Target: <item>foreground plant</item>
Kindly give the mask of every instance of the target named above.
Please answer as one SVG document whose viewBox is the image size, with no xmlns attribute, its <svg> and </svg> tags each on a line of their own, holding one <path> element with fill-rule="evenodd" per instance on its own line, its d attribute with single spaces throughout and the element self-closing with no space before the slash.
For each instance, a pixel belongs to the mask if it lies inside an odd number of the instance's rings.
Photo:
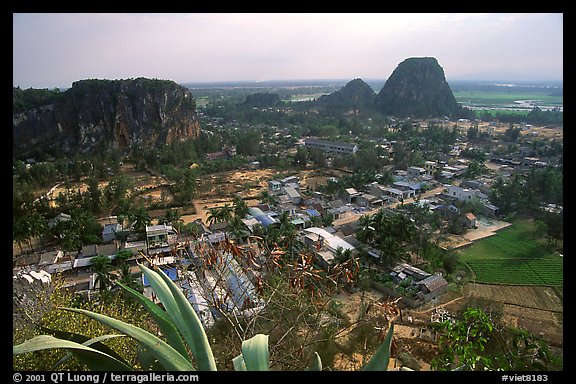
<svg viewBox="0 0 576 384">
<path fill-rule="evenodd" d="M 58 337 L 47 335 L 40 335 L 13 347 L 13 355 L 49 349 L 65 349 L 71 352 L 53 366 L 52 370 L 74 355 L 91 370 L 125 371 L 137 369 L 101 342 L 108 338 L 127 336 L 133 338 L 139 343 L 138 359 L 142 369 L 181 371 L 199 370 L 204 371 L 216 371 L 217 367 L 206 333 L 198 316 L 182 291 L 161 269 L 153 270 L 139 263 L 139 268 L 147 278 L 165 310 L 139 292 L 127 286 L 119 284 L 122 288 L 142 305 L 155 321 L 166 341 L 138 327 L 116 319 L 86 310 L 66 307 L 60 309 L 83 314 L 121 333 L 90 338 L 75 334 Z M 243 341 L 240 354 L 233 359 L 234 369 L 238 371 L 248 370 L 265 371 L 269 370 L 268 335 L 258 334 L 251 338 Z M 367 370 L 387 370 L 393 331 L 392 322 L 384 341 L 370 360 L 362 369 Z M 322 363 L 319 355 L 315 352 L 309 370 L 322 370 Z"/>
</svg>

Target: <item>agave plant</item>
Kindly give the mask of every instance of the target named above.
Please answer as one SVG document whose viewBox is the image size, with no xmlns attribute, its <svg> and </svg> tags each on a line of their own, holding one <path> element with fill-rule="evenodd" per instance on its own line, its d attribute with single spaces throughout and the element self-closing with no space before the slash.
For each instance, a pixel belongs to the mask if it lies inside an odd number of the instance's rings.
<svg viewBox="0 0 576 384">
<path fill-rule="evenodd" d="M 137 300 L 147 310 L 158 326 L 165 340 L 145 330 L 122 321 L 87 310 L 66 307 L 61 309 L 85 315 L 120 332 L 120 334 L 111 334 L 89 339 L 85 336 L 60 333 L 61 338 L 48 335 L 40 335 L 13 347 L 13 355 L 49 349 L 65 349 L 70 352 L 51 368 L 54 368 L 74 355 L 91 370 L 103 370 L 116 371 L 135 370 L 132 366 L 102 342 L 108 338 L 128 336 L 139 342 L 139 361 L 143 367 L 156 370 L 185 371 L 199 370 L 204 371 L 216 371 L 217 367 L 209 342 L 199 317 L 179 287 L 160 269 L 154 270 L 139 264 L 139 268 L 149 281 L 155 293 L 163 305 L 164 309 L 140 293 L 125 285 L 118 284 Z M 269 369 L 268 335 L 258 334 L 251 338 L 243 341 L 240 354 L 233 359 L 234 369 L 238 371 L 251 370 L 265 371 Z M 364 366 L 362 370 L 387 370 L 393 331 L 392 323 L 382 344 L 368 363 Z M 315 352 L 309 370 L 322 370 L 322 363 L 319 355 Z"/>
</svg>

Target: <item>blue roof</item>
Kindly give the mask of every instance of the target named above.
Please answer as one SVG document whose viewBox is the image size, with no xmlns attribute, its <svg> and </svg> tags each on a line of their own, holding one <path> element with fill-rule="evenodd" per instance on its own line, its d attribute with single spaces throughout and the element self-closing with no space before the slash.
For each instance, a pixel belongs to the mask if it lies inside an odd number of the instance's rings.
<svg viewBox="0 0 576 384">
<path fill-rule="evenodd" d="M 274 224 L 275 222 L 272 218 L 265 214 L 258 208 L 254 207 L 250 207 L 249 210 L 250 215 L 251 215 L 261 224 L 265 227 L 269 225 Z"/>
<path fill-rule="evenodd" d="M 177 271 L 176 267 L 171 267 L 173 268 L 161 268 L 161 269 L 172 281 L 176 281 L 177 279 Z M 145 286 L 149 286 L 150 284 L 146 277 L 147 276 L 143 274 L 143 285 Z"/>
<path fill-rule="evenodd" d="M 317 210 L 313 209 L 306 209 L 306 213 L 307 212 L 309 216 L 314 217 L 321 216 L 321 215 Z"/>
</svg>

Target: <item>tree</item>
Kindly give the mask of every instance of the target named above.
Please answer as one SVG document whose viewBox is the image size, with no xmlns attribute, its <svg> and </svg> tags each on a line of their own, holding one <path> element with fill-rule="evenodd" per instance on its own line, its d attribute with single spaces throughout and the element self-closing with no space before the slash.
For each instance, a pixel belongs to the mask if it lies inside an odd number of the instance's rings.
<svg viewBox="0 0 576 384">
<path fill-rule="evenodd" d="M 298 147 L 297 152 L 294 157 L 293 160 L 293 165 L 296 166 L 300 167 L 301 169 L 305 169 L 307 165 L 308 161 L 308 152 L 306 148 L 302 146 Z"/>
<path fill-rule="evenodd" d="M 453 370 L 457 368 L 465 370 L 478 370 L 486 368 L 491 370 L 492 366 L 492 360 L 483 353 L 490 334 L 493 330 L 493 325 L 491 320 L 482 309 L 468 307 L 464 312 L 461 319 L 458 319 L 453 322 L 449 320 L 441 323 L 440 329 L 441 335 L 439 339 L 439 355 L 432 360 L 431 367 L 436 370 Z"/>
<path fill-rule="evenodd" d="M 132 223 L 134 230 L 139 233 L 144 234 L 146 230 L 146 226 L 147 226 L 151 223 L 151 219 L 147 210 L 144 206 L 139 206 L 134 210 L 133 215 Z"/>
<path fill-rule="evenodd" d="M 96 274 L 96 284 L 98 285 L 100 294 L 103 299 L 109 297 L 108 291 L 112 287 L 113 281 L 118 277 L 112 273 L 112 262 L 107 256 L 103 255 L 97 255 L 91 259 L 92 263 L 92 268 Z"/>
<path fill-rule="evenodd" d="M 238 216 L 240 218 L 244 218 L 248 212 L 248 207 L 246 203 L 243 198 L 239 195 L 235 195 L 233 202 L 233 210 L 234 216 Z"/>
<path fill-rule="evenodd" d="M 259 195 L 258 198 L 259 202 L 262 204 L 274 205 L 276 202 L 276 200 L 274 196 L 270 194 L 267 190 L 263 190 Z"/>
</svg>

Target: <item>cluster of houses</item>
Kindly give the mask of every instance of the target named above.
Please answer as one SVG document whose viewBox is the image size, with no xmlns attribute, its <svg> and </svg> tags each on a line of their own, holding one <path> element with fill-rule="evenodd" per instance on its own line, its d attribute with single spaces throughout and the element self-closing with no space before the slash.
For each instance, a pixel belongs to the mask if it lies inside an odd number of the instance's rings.
<svg viewBox="0 0 576 384">
<path fill-rule="evenodd" d="M 118 236 L 123 230 L 121 224 L 115 222 L 104 226 L 102 234 L 102 244 L 83 246 L 80 252 L 65 252 L 57 249 L 27 256 L 19 259 L 18 263 L 13 268 L 13 278 L 19 287 L 31 287 L 39 283 L 48 284 L 52 281 L 51 275 L 58 274 L 64 278 L 64 287 L 89 299 L 96 297 L 99 286 L 97 275 L 94 265 L 94 256 L 105 256 L 113 262 L 122 251 L 129 255 L 125 261 L 130 267 L 131 274 L 140 281 L 144 290 L 144 295 L 154 301 L 159 302 L 150 284 L 140 270 L 137 264 L 153 265 L 158 267 L 183 290 L 206 329 L 215 323 L 215 319 L 222 317 L 222 311 L 237 316 L 251 317 L 264 308 L 264 302 L 258 296 L 254 283 L 255 275 L 248 276 L 246 266 L 240 266 L 229 251 L 220 247 L 222 236 L 203 236 L 193 242 L 181 239 L 173 227 L 165 224 L 147 226 L 145 240 L 130 239 L 120 241 Z M 208 265 L 205 258 L 209 253 L 212 259 Z M 24 296 L 25 288 L 19 295 Z"/>
<path fill-rule="evenodd" d="M 488 200 L 493 179 L 483 177 L 472 180 L 460 180 L 468 167 L 467 160 L 457 157 L 463 142 L 452 148 L 446 159 L 425 162 L 422 167 L 414 166 L 395 171 L 393 181 L 385 185 L 375 181 L 359 189 L 345 187 L 340 194 L 327 200 L 321 192 L 303 192 L 297 175 L 268 181 L 268 191 L 276 198 L 276 205 L 262 204 L 251 206 L 243 222 L 250 232 L 258 225 L 265 227 L 279 224 L 280 218 L 286 211 L 290 220 L 300 231 L 300 241 L 311 246 L 315 251 L 317 264 L 329 269 L 338 250 L 357 251 L 360 245 L 355 236 L 358 218 L 379 209 L 387 210 L 411 200 L 431 210 L 437 210 L 446 218 L 458 218 L 464 228 L 475 228 L 477 217 L 470 213 L 462 214 L 455 203 L 474 201 L 480 204 L 484 216 L 497 217 L 500 211 Z M 57 249 L 21 257 L 14 267 L 14 276 L 22 281 L 33 281 L 37 277 L 46 282 L 46 275 L 62 274 L 68 287 L 89 297 L 94 294 L 98 284 L 93 266 L 93 257 L 104 255 L 113 261 L 120 250 L 127 251 L 132 255 L 127 261 L 132 267 L 133 273 L 138 276 L 139 270 L 136 263 L 149 263 L 161 266 L 171 278 L 181 286 L 206 326 L 210 326 L 218 315 L 218 309 L 248 315 L 263 307 L 254 289 L 255 274 L 246 275 L 247 266 L 241 266 L 227 253 L 217 248 L 227 237 L 227 223 L 215 223 L 209 226 L 200 221 L 203 235 L 193 242 L 181 240 L 174 228 L 165 224 L 147 226 L 145 240 L 119 240 L 118 234 L 124 232 L 121 223 L 113 222 L 104 226 L 102 233 L 102 244 L 85 246 L 77 253 L 64 252 Z M 389 272 L 397 281 L 408 275 L 420 290 L 419 301 L 424 302 L 443 293 L 447 285 L 442 276 L 415 272 L 416 267 L 399 264 Z M 531 156 L 519 158 L 490 157 L 491 168 L 503 175 L 549 166 L 547 160 Z M 359 148 L 354 144 L 308 138 L 301 143 L 307 147 L 321 150 L 330 155 L 355 154 Z M 209 267 L 203 264 L 197 246 L 213 248 L 219 256 L 219 262 Z M 235 156 L 235 147 L 225 147 L 222 151 L 208 155 L 209 161 Z M 140 275 L 147 296 L 155 299 L 147 281 Z M 69 215 L 61 214 L 50 222 L 69 219 Z M 369 256 L 378 257 L 377 250 L 369 250 Z M 339 183 L 338 179 L 329 177 L 328 182 Z M 441 192 L 423 195 L 438 188 Z M 332 225 L 323 225 L 327 216 Z M 385 143 L 388 147 L 392 150 L 392 143 Z"/>
</svg>

